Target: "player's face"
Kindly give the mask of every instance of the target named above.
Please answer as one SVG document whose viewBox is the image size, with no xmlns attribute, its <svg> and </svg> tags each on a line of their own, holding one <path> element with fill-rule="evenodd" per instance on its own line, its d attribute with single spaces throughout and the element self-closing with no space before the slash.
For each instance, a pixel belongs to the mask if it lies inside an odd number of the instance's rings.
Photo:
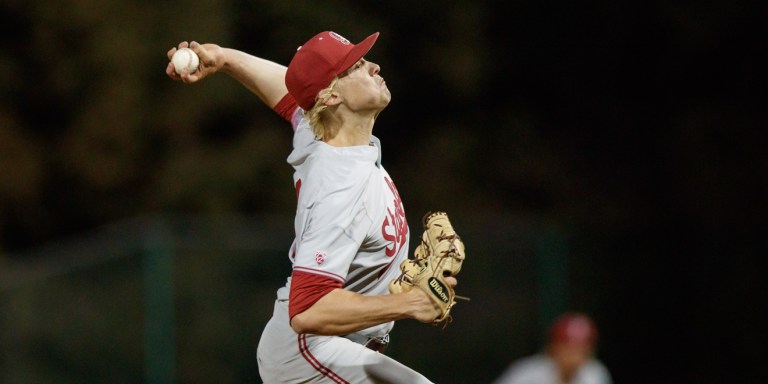
<svg viewBox="0 0 768 384">
<path fill-rule="evenodd" d="M 576 371 L 582 364 L 588 360 L 592 353 L 592 349 L 591 346 L 577 343 L 556 343 L 550 346 L 550 354 L 561 372 L 562 372 L 569 376 L 576 372 Z"/>
<path fill-rule="evenodd" d="M 345 104 L 350 110 L 357 111 L 374 110 L 379 111 L 388 105 L 391 99 L 391 95 L 385 81 L 379 74 L 380 68 L 377 64 L 362 59 L 342 74 L 335 88 L 342 96 Z"/>
</svg>

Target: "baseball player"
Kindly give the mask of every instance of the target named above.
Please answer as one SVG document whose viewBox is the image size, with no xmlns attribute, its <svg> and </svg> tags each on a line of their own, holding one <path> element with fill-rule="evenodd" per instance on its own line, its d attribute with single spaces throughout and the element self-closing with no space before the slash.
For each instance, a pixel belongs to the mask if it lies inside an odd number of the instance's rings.
<svg viewBox="0 0 768 384">
<path fill-rule="evenodd" d="M 212 44 L 180 43 L 177 48 L 189 47 L 199 55 L 200 65 L 196 71 L 176 74 L 170 62 L 165 72 L 173 79 L 192 84 L 220 70 L 239 81 L 282 117 L 291 122 L 294 130 L 293 149 L 287 160 L 295 170 L 293 180 L 296 192 L 295 239 L 288 254 L 294 268 L 285 285 L 278 290 L 273 315 L 264 330 L 258 345 L 257 356 L 260 375 L 265 383 L 431 383 L 427 378 L 382 353 L 387 345 L 394 321 L 407 318 L 430 324 L 440 314 L 438 306 L 420 289 L 390 295 L 387 285 L 401 274 L 398 267 L 408 254 L 409 231 L 402 200 L 392 179 L 381 163 L 381 143 L 372 133 L 377 116 L 389 104 L 391 96 L 378 65 L 364 58 L 379 36 L 376 32 L 356 45 L 335 32 L 325 31 L 313 37 L 300 47 L 287 67 L 246 53 Z M 450 276 L 447 281 L 451 287 L 456 286 L 456 279 Z M 168 51 L 169 60 L 177 47 Z"/>
<path fill-rule="evenodd" d="M 562 315 L 551 324 L 549 331 L 547 346 L 544 352 L 518 360 L 507 368 L 493 384 L 611 384 L 611 377 L 605 366 L 593 356 L 597 335 L 597 330 L 592 320 L 587 315 L 580 313 L 567 313 Z"/>
</svg>

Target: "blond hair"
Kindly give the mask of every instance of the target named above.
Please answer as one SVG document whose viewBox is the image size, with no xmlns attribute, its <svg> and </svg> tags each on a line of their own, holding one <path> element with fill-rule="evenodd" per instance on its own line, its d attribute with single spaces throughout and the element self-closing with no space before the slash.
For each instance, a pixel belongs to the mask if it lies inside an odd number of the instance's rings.
<svg viewBox="0 0 768 384">
<path fill-rule="evenodd" d="M 337 134 L 336 129 L 327 126 L 324 121 L 324 113 L 328 107 L 324 102 L 330 96 L 333 89 L 339 78 L 335 77 L 331 82 L 329 86 L 319 92 L 317 98 L 315 105 L 307 113 L 309 120 L 310 126 L 317 140 L 326 140 L 332 138 Z"/>
</svg>

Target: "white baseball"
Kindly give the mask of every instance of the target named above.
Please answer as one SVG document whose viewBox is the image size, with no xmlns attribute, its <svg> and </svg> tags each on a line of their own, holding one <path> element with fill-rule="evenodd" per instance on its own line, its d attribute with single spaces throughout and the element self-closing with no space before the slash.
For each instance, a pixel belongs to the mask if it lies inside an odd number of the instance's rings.
<svg viewBox="0 0 768 384">
<path fill-rule="evenodd" d="M 198 69 L 199 62 L 199 58 L 195 52 L 189 48 L 182 48 L 177 50 L 172 57 L 171 61 L 174 66 L 176 74 L 181 74 L 183 70 L 187 70 L 190 74 L 191 73 Z"/>
</svg>

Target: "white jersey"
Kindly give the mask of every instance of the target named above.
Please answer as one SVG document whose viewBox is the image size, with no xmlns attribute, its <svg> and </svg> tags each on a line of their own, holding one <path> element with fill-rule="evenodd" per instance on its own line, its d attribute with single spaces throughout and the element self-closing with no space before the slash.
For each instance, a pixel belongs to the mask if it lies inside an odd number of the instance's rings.
<svg viewBox="0 0 768 384">
<path fill-rule="evenodd" d="M 400 275 L 399 265 L 408 255 L 409 231 L 402 202 L 393 181 L 381 164 L 380 141 L 373 136 L 370 145 L 347 147 L 335 147 L 315 139 L 307 121 L 303 120 L 297 127 L 294 138 L 294 149 L 287 160 L 295 168 L 294 179 L 298 200 L 295 221 L 295 239 L 289 253 L 294 270 L 320 275 L 341 282 L 345 289 L 365 295 L 388 295 L 388 283 Z M 384 336 L 392 329 L 394 321 L 357 332 L 367 336 Z M 278 299 L 288 299 L 291 278 L 278 292 Z"/>
<path fill-rule="evenodd" d="M 346 289 L 365 295 L 388 295 L 388 283 L 400 275 L 399 264 L 407 258 L 409 233 L 401 200 L 394 184 L 380 162 L 381 155 L 379 141 L 373 136 L 370 146 L 334 147 L 315 139 L 307 122 L 303 120 L 296 126 L 300 113 L 294 116 L 294 149 L 287 160 L 295 169 L 294 178 L 298 199 L 295 223 L 296 236 L 289 253 L 294 270 L 336 280 Z M 289 293 L 291 282 L 290 276 L 286 285 L 278 290 L 273 315 L 265 327 L 258 344 L 257 355 L 260 376 L 265 383 L 390 383 L 433 384 L 426 377 L 382 353 L 363 345 L 371 339 L 386 340 L 395 322 L 384 323 L 344 337 L 294 333 L 289 323 Z"/>
<path fill-rule="evenodd" d="M 552 359 L 544 353 L 524 358 L 512 364 L 493 384 L 563 384 L 558 377 L 557 369 Z M 580 366 L 572 381 L 564 384 L 611 384 L 611 377 L 606 367 L 599 361 L 595 359 L 590 359 Z"/>
</svg>

